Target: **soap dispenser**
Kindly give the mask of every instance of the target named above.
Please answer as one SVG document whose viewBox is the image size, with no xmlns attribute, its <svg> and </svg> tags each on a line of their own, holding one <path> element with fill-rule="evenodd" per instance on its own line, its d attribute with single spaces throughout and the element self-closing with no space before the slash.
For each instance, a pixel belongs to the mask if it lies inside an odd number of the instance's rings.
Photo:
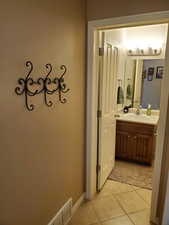
<svg viewBox="0 0 169 225">
<path fill-rule="evenodd" d="M 146 115 L 147 113 L 147 116 L 151 116 L 151 105 L 149 103 L 147 109 Z"/>
</svg>

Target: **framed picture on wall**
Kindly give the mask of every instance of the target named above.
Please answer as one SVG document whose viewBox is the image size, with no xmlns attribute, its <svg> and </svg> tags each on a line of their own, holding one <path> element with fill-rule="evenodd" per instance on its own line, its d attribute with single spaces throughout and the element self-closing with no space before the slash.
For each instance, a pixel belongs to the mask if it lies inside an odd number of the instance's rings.
<svg viewBox="0 0 169 225">
<path fill-rule="evenodd" d="M 162 79 L 163 77 L 164 67 L 162 66 L 158 66 L 156 72 L 156 78 L 158 79 Z"/>
<path fill-rule="evenodd" d="M 147 79 L 148 81 L 152 81 L 153 80 L 154 72 L 154 67 L 149 67 L 148 70 L 147 75 Z"/>
</svg>

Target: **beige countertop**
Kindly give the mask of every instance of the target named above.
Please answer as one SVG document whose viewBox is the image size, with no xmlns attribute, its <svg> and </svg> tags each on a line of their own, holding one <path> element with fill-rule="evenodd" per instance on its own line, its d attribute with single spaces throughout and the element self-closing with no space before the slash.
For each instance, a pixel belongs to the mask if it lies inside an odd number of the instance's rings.
<svg viewBox="0 0 169 225">
<path fill-rule="evenodd" d="M 146 114 L 142 113 L 139 115 L 134 114 L 136 113 L 124 113 L 120 112 L 122 113 L 118 113 L 116 114 L 120 116 L 116 118 L 118 119 L 117 120 L 132 122 L 142 123 L 147 124 L 157 125 L 158 123 L 159 117 L 158 115 L 154 115 L 148 116 Z"/>
</svg>

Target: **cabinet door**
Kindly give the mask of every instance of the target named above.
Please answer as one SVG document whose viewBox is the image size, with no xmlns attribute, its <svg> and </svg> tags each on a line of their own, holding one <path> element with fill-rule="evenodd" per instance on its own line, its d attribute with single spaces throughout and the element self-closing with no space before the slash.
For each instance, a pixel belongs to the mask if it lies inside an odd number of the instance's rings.
<svg viewBox="0 0 169 225">
<path fill-rule="evenodd" d="M 155 149 L 155 138 L 154 134 L 156 130 L 155 126 L 151 125 L 136 123 L 127 122 L 121 121 L 117 121 L 117 128 L 116 149 L 116 157 L 123 159 L 144 163 L 151 164 L 152 162 Z"/>
<path fill-rule="evenodd" d="M 153 136 L 145 135 L 141 134 L 137 134 L 137 136 L 135 136 L 137 141 L 136 142 L 136 151 L 135 160 L 137 160 L 137 161 L 146 163 L 151 164 L 152 159 L 153 147 Z"/>
<path fill-rule="evenodd" d="M 136 161 L 136 153 L 137 139 L 137 135 L 136 137 L 135 133 L 129 133 L 128 146 L 128 153 L 127 157 L 129 160 Z"/>
<path fill-rule="evenodd" d="M 135 150 L 136 145 L 134 140 L 133 137 L 133 135 L 127 132 L 119 131 L 117 132 L 116 141 L 116 157 L 118 158 L 127 159 L 131 159 L 129 160 L 133 159 L 133 153 Z"/>
<path fill-rule="evenodd" d="M 116 135 L 116 157 L 121 158 L 125 158 L 127 157 L 128 141 L 128 134 L 129 133 L 125 132 L 118 131 Z"/>
</svg>

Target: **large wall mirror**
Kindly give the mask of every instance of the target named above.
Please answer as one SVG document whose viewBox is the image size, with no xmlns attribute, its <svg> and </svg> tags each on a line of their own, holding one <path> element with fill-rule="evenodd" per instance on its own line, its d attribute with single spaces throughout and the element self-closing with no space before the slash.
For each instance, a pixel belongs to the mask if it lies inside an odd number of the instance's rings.
<svg viewBox="0 0 169 225">
<path fill-rule="evenodd" d="M 126 62 L 125 70 L 124 89 L 124 97 L 125 95 L 124 105 L 131 105 L 132 107 L 136 107 L 139 105 L 146 109 L 149 103 L 152 107 L 152 109 L 159 110 L 160 108 L 161 86 L 163 75 L 164 68 L 164 64 L 165 60 L 163 59 L 139 59 L 135 60 L 135 59 L 128 58 Z"/>
</svg>

